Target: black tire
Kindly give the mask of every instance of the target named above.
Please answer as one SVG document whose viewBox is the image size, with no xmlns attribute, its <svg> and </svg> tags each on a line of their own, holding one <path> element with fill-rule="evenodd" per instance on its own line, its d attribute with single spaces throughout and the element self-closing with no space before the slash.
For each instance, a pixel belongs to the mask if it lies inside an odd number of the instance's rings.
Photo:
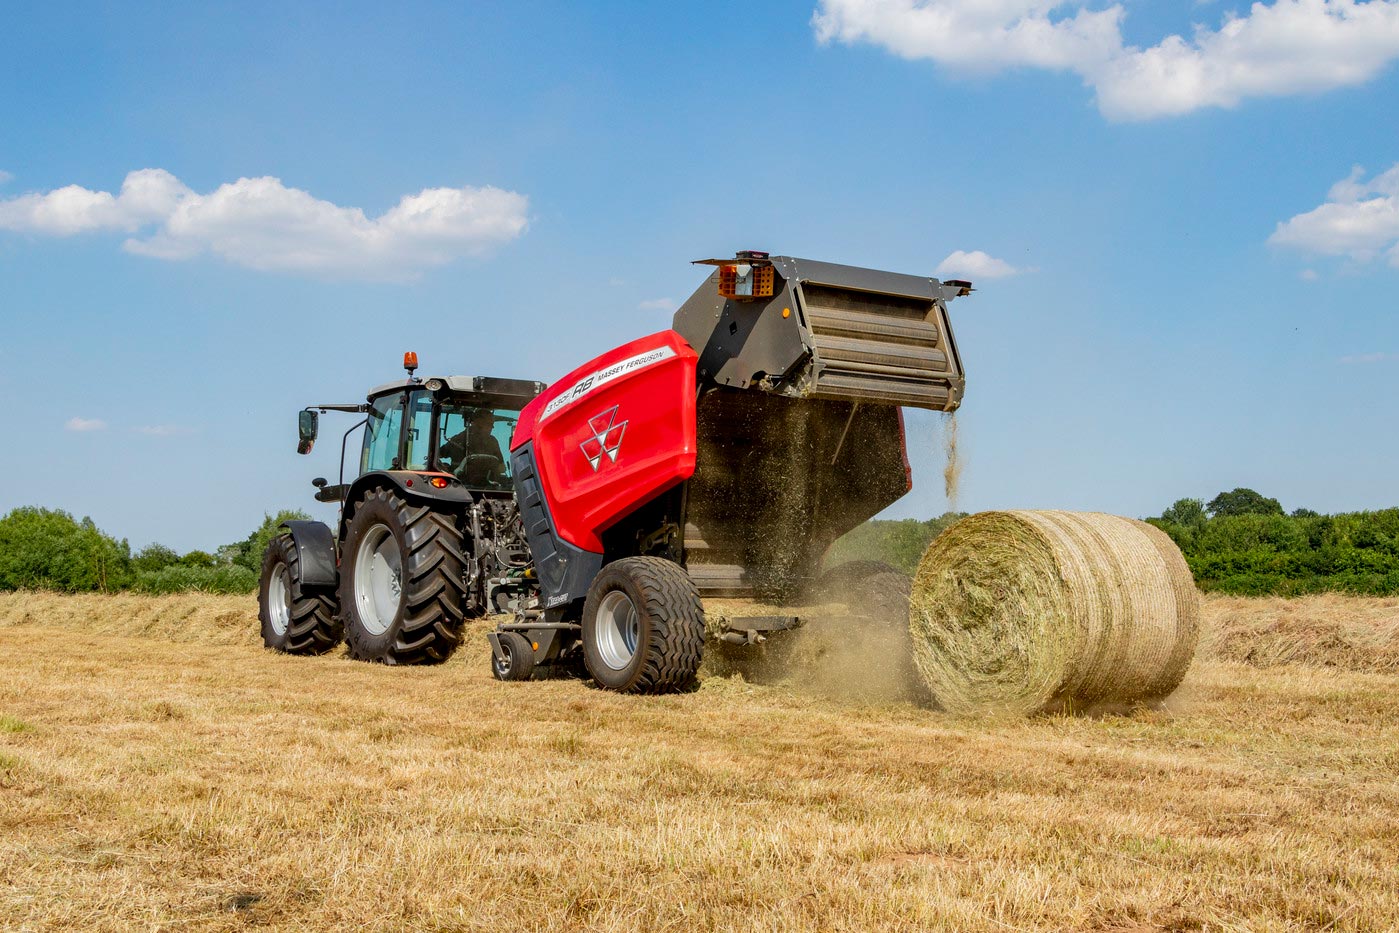
<svg viewBox="0 0 1399 933">
<path fill-rule="evenodd" d="M 339 644 L 343 636 L 343 626 L 337 615 L 336 593 L 333 587 L 310 587 L 301 582 L 299 554 L 290 533 L 282 533 L 272 539 L 265 552 L 259 586 L 259 618 L 265 647 L 284 653 L 302 655 L 321 655 Z"/>
<path fill-rule="evenodd" d="M 529 680 L 535 668 L 535 656 L 533 646 L 525 636 L 517 632 L 503 632 L 498 635 L 501 650 L 505 657 L 503 661 L 493 650 L 491 657 L 492 673 L 495 679 L 503 681 L 522 681 Z"/>
<path fill-rule="evenodd" d="M 702 657 L 705 634 L 704 610 L 697 587 L 683 568 L 671 561 L 656 557 L 630 557 L 606 565 L 591 584 L 584 604 L 581 637 L 587 671 L 601 687 L 621 692 L 655 694 L 684 691 L 693 688 Z M 611 607 L 623 605 L 621 597 L 611 597 L 615 592 L 624 595 L 634 612 L 629 659 L 608 647 L 618 645 L 608 629 L 615 615 Z"/>
<path fill-rule="evenodd" d="M 466 560 L 458 516 L 409 503 L 387 489 L 370 490 L 356 506 L 349 521 L 342 550 L 339 596 L 349 654 L 355 659 L 393 664 L 434 664 L 446 661 L 460 644 L 468 600 L 465 579 Z M 393 607 L 391 589 L 382 613 L 370 602 L 363 607 L 356 598 L 361 549 L 375 546 L 375 539 L 393 540 L 399 561 L 397 604 Z"/>
</svg>

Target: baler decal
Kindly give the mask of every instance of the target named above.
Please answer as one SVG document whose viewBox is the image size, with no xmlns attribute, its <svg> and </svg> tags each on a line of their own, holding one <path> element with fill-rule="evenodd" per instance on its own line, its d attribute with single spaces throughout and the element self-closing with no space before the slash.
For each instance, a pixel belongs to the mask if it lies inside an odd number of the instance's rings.
<svg viewBox="0 0 1399 933">
<path fill-rule="evenodd" d="M 615 464 L 628 421 L 616 422 L 619 405 L 614 405 L 609 409 L 589 419 L 588 425 L 592 435 L 579 445 L 594 472 L 598 472 L 604 453 L 610 461 Z"/>
<path fill-rule="evenodd" d="M 541 423 L 559 410 L 585 396 L 599 387 L 620 377 L 676 356 L 675 348 L 667 345 L 648 351 L 618 362 L 584 377 L 565 390 L 547 404 L 537 420 Z"/>
</svg>

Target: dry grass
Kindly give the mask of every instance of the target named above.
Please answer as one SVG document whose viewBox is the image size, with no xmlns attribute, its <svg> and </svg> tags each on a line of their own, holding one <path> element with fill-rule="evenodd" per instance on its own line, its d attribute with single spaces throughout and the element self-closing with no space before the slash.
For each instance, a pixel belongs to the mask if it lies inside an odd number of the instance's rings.
<svg viewBox="0 0 1399 933">
<path fill-rule="evenodd" d="M 1399 673 L 1399 598 L 1366 599 L 1330 594 L 1293 599 L 1210 596 L 1205 601 L 1213 622 L 1203 649 L 1220 658 L 1266 667 L 1294 663 L 1350 670 Z"/>
<path fill-rule="evenodd" d="M 274 657 L 226 630 L 226 612 L 253 626 L 249 599 L 82 600 L 30 595 L 0 598 L 0 716 L 0 928 L 19 930 L 411 929 L 416 930 L 1392 930 L 1399 926 L 1399 676 L 1298 665 L 1264 668 L 1209 658 L 1194 667 L 1171 713 L 975 724 L 897 704 L 857 705 L 716 677 L 694 695 L 647 699 L 612 696 L 571 680 L 505 685 L 489 680 L 483 637 L 442 668 L 397 670 L 328 658 Z M 1241 605 L 1210 599 L 1205 615 L 1237 621 Z M 1370 601 L 1344 600 L 1334 610 L 1363 620 Z M 230 644 L 212 644 L 198 633 L 203 619 Z"/>
</svg>

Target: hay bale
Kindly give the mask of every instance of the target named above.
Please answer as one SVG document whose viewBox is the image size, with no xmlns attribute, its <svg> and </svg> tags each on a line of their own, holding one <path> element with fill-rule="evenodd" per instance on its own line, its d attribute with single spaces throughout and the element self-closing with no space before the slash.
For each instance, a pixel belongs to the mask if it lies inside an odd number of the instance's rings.
<svg viewBox="0 0 1399 933">
<path fill-rule="evenodd" d="M 1199 634 L 1198 598 L 1188 566 L 1170 538 L 1146 523 L 1104 514 L 1049 511 L 1006 511 L 975 514 L 944 531 L 925 552 L 915 575 L 910 610 L 910 628 L 917 671 L 942 708 L 957 713 L 998 712 L 1017 714 L 1139 702 L 1162 698 L 1177 688 L 1193 657 Z"/>
</svg>

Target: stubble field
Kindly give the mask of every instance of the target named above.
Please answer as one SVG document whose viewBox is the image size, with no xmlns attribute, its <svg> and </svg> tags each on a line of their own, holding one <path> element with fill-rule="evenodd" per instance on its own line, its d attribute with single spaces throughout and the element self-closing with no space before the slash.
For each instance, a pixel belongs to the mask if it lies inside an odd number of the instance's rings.
<svg viewBox="0 0 1399 933">
<path fill-rule="evenodd" d="M 483 625 L 453 661 L 437 669 L 395 669 L 328 658 L 286 658 L 260 649 L 251 599 L 230 597 L 68 597 L 19 592 L 0 597 L 0 930 L 412 929 L 417 930 L 1395 930 L 1399 921 L 1399 601 L 1317 597 L 1298 601 L 1207 598 L 1208 643 L 1170 708 L 1109 717 L 983 722 L 956 719 L 908 705 L 711 676 L 690 696 L 623 698 L 568 680 L 503 685 L 489 678 Z"/>
</svg>

